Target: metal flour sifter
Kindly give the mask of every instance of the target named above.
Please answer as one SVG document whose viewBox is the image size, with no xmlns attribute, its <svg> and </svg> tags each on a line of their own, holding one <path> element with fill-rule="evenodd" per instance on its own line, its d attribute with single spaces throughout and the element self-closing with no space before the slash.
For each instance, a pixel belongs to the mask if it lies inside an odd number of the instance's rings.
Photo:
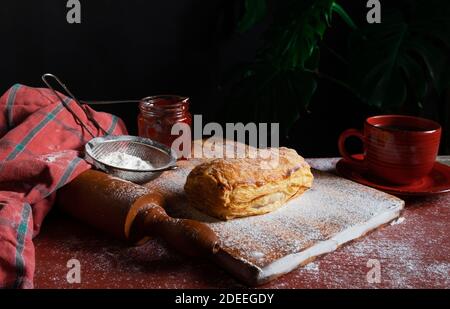
<svg viewBox="0 0 450 309">
<path fill-rule="evenodd" d="M 124 135 L 118 136 L 108 135 L 107 131 L 101 126 L 91 114 L 58 77 L 52 74 L 48 73 L 42 76 L 42 80 L 46 85 L 60 101 L 63 106 L 72 114 L 78 124 L 94 138 L 85 144 L 85 159 L 95 167 L 113 176 L 136 183 L 144 183 L 157 177 L 164 171 L 176 168 L 176 163 L 177 159 L 176 154 L 171 148 L 150 139 L 141 137 Z M 148 169 L 133 169 L 112 165 L 104 160 L 110 154 L 115 152 L 121 152 L 141 159 L 149 163 L 153 167 Z M 104 136 L 97 137 L 82 120 L 64 99 L 50 84 L 49 79 L 53 79 L 65 92 L 83 111 L 88 119 Z M 101 101 L 101 104 L 131 102 L 140 102 L 137 100 L 129 100 L 125 101 Z"/>
</svg>

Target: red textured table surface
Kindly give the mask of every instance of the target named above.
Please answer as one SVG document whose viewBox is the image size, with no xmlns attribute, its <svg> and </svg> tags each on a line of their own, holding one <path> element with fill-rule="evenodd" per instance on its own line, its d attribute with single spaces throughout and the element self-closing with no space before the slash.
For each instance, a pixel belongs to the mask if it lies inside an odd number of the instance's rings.
<svg viewBox="0 0 450 309">
<path fill-rule="evenodd" d="M 406 200 L 406 208 L 402 214 L 403 222 L 383 227 L 362 238 L 345 245 L 334 252 L 320 257 L 306 266 L 298 269 L 262 287 L 267 288 L 379 288 L 387 287 L 396 288 L 450 288 L 450 193 L 438 196 Z M 126 244 L 110 238 L 83 224 L 55 210 L 45 221 L 40 235 L 35 239 L 36 259 L 35 288 L 222 288 L 245 287 L 209 260 L 193 260 L 181 257 L 177 253 L 167 249 L 157 240 L 153 240 L 140 247 L 130 247 Z M 81 267 L 81 283 L 68 284 L 66 277 L 69 270 L 66 263 L 72 259 L 79 260 Z M 379 260 L 381 283 L 368 283 L 367 274 L 371 269 L 367 266 L 368 260 Z M 308 161 L 317 169 L 333 171 L 337 159 L 313 159 Z M 440 158 L 449 165 L 450 158 Z"/>
</svg>

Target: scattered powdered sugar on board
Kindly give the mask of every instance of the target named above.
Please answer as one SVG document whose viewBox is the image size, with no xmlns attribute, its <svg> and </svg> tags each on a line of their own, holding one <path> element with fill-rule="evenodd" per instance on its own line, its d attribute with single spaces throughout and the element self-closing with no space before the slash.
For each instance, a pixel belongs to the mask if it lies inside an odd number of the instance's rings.
<svg viewBox="0 0 450 309">
<path fill-rule="evenodd" d="M 138 157 L 121 152 L 112 152 L 100 158 L 103 163 L 116 167 L 121 168 L 131 169 L 138 170 L 148 170 L 154 168 L 151 164 L 145 161 Z"/>
<path fill-rule="evenodd" d="M 377 218 L 375 223 L 368 230 L 387 222 L 396 217 L 403 206 L 403 201 L 381 192 L 352 182 L 327 173 L 314 171 L 315 178 L 313 187 L 301 196 L 289 202 L 278 210 L 268 214 L 224 221 L 213 218 L 189 206 L 183 189 L 186 178 L 193 166 L 192 162 L 183 162 L 176 171 L 165 172 L 160 178 L 145 185 L 150 189 L 157 189 L 169 197 L 170 202 L 166 209 L 171 216 L 192 219 L 204 222 L 214 231 L 221 241 L 222 248 L 235 259 L 248 266 L 263 269 L 288 256 L 302 252 L 341 233 L 345 233 L 339 239 L 331 241 L 327 246 L 332 251 L 338 242 L 342 243 L 359 236 L 365 232 L 365 224 L 372 219 Z M 292 265 L 298 263 L 298 258 L 294 261 L 290 261 L 280 268 L 288 269 Z"/>
<path fill-rule="evenodd" d="M 237 255 L 255 265 L 263 267 L 282 257 L 302 251 L 321 241 L 325 241 L 336 234 L 354 226 L 360 225 L 392 208 L 398 208 L 401 202 L 384 194 L 371 189 L 367 189 L 351 182 L 326 174 L 316 172 L 315 186 L 302 196 L 291 201 L 277 211 L 261 216 L 255 216 L 227 221 L 220 221 L 212 218 L 208 219 L 198 211 L 184 205 L 177 208 L 176 214 L 207 222 L 220 238 L 225 246 L 233 255 Z M 258 257 L 253 253 L 258 251 Z"/>
</svg>

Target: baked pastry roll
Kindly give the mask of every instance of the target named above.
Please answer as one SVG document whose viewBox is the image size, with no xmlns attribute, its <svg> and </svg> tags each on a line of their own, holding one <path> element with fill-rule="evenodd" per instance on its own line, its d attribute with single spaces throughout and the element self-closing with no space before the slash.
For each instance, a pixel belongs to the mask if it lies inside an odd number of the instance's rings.
<svg viewBox="0 0 450 309">
<path fill-rule="evenodd" d="M 259 157 L 255 158 L 214 159 L 196 166 L 189 174 L 184 188 L 191 206 L 205 213 L 214 217 L 227 220 L 233 218 L 264 214 L 276 210 L 289 200 L 300 195 L 312 186 L 313 178 L 310 167 L 302 157 L 294 150 L 286 148 L 278 148 L 278 164 L 268 164 L 267 160 Z"/>
</svg>

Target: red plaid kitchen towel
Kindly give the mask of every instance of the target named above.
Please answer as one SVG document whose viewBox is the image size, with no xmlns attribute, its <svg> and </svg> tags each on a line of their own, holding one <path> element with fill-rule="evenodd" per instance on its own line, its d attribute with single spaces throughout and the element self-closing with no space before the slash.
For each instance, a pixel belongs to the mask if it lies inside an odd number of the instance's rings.
<svg viewBox="0 0 450 309">
<path fill-rule="evenodd" d="M 32 288 L 35 263 L 32 238 L 38 234 L 43 220 L 53 204 L 56 190 L 69 182 L 82 172 L 91 167 L 80 156 L 80 152 L 86 142 L 92 138 L 89 134 L 78 125 L 74 117 L 50 90 L 33 88 L 17 84 L 7 91 L 0 99 L 0 288 Z M 121 119 L 109 114 L 96 112 L 86 107 L 103 128 L 110 134 L 115 135 L 126 134 L 126 129 Z M 72 99 L 62 96 L 79 117 L 86 123 L 94 134 L 103 135 L 88 121 L 84 112 Z"/>
</svg>

